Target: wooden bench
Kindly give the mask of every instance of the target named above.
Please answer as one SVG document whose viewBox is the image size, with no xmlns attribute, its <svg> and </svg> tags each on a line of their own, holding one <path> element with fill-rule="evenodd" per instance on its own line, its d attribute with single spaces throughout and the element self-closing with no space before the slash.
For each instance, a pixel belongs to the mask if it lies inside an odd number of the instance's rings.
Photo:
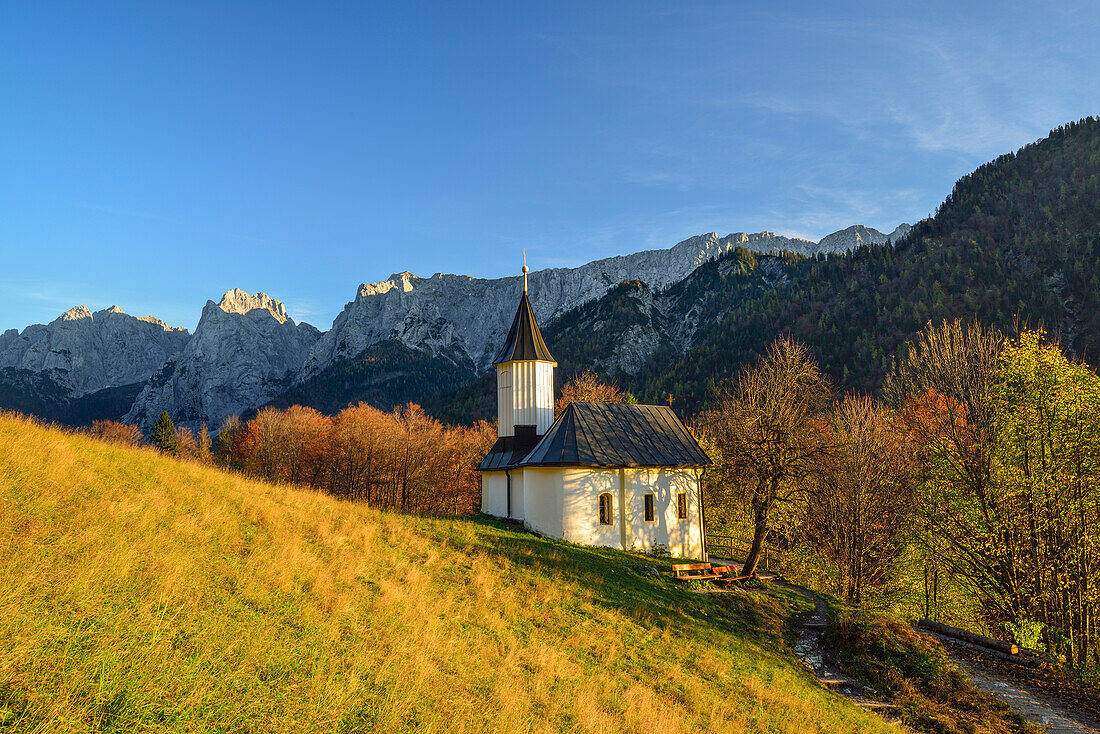
<svg viewBox="0 0 1100 734">
<path fill-rule="evenodd" d="M 673 579 L 681 582 L 714 580 L 720 578 L 719 574 L 715 574 L 710 563 L 696 563 L 692 564 L 672 564 L 672 573 Z"/>
<path fill-rule="evenodd" d="M 738 575 L 741 571 L 735 566 L 716 566 L 710 570 L 719 576 L 712 581 L 715 583 L 724 586 L 737 582 L 750 579 L 752 575 Z"/>
</svg>

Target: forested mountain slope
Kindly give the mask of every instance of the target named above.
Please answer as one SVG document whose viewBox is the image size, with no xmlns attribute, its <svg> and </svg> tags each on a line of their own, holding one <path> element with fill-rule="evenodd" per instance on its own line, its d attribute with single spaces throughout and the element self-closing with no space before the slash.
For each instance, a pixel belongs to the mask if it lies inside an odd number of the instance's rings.
<svg viewBox="0 0 1100 734">
<path fill-rule="evenodd" d="M 960 317 L 1010 330 L 1015 319 L 1061 333 L 1068 351 L 1093 362 L 1100 352 L 1100 121 L 1090 118 L 1055 130 L 1047 138 L 983 166 L 959 181 L 933 218 L 919 222 L 898 245 L 865 247 L 844 255 L 794 260 L 787 267 L 788 282 L 756 290 L 730 289 L 720 276 L 722 261 L 701 269 L 682 284 L 711 277 L 711 288 L 722 293 L 719 319 L 694 346 L 671 364 L 653 360 L 632 384 L 642 397 L 682 396 L 685 404 L 698 405 L 709 385 L 733 374 L 784 332 L 808 343 L 840 389 L 875 391 L 899 348 L 927 322 Z"/>
<path fill-rule="evenodd" d="M 1016 320 L 1060 334 L 1069 352 L 1095 363 L 1100 356 L 1100 121 L 1090 118 L 1054 130 L 1047 138 L 994 160 L 959 180 L 934 217 L 919 223 L 897 243 L 865 246 L 843 254 L 767 256 L 739 248 L 698 268 L 689 277 L 656 294 L 640 283 L 624 283 L 599 300 L 569 312 L 544 329 L 548 344 L 561 363 L 561 376 L 592 366 L 644 401 L 661 402 L 671 394 L 678 409 L 690 413 L 704 404 L 713 387 L 753 360 L 779 335 L 790 334 L 810 345 L 837 388 L 875 392 L 899 348 L 928 322 L 954 318 L 973 319 L 1008 330 Z M 438 403 L 438 413 L 455 421 L 490 415 L 491 383 L 485 379 Z"/>
</svg>

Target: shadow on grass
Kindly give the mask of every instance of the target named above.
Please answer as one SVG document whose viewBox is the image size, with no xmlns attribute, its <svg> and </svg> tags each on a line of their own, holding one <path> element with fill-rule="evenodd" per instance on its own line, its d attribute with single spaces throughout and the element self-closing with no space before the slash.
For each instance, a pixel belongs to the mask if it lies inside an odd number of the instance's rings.
<svg viewBox="0 0 1100 734">
<path fill-rule="evenodd" d="M 589 591 L 592 600 L 601 605 L 624 613 L 645 625 L 664 629 L 670 627 L 693 633 L 727 633 L 771 649 L 786 649 L 785 630 L 794 611 L 801 611 L 802 603 L 796 596 L 752 586 L 732 593 L 702 594 L 670 578 L 671 565 L 680 559 L 663 558 L 539 537 L 515 525 L 482 515 L 477 517 L 437 519 L 428 524 L 428 529 L 434 540 L 466 555 L 480 553 L 495 556 L 544 579 L 575 584 Z M 658 578 L 644 572 L 646 567 L 656 568 L 662 574 Z M 462 526 L 470 532 L 452 532 L 451 526 Z"/>
</svg>

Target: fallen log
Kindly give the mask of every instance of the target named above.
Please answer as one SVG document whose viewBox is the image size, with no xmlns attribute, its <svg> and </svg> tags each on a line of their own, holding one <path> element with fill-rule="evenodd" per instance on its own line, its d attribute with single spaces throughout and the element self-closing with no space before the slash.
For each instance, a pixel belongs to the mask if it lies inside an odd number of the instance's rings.
<svg viewBox="0 0 1100 734">
<path fill-rule="evenodd" d="M 930 630 L 925 630 L 927 634 L 947 644 L 957 646 L 977 653 L 984 656 L 993 657 L 1025 667 L 1037 667 L 1040 663 L 1039 658 L 1027 657 L 1006 653 L 957 638 L 937 633 Z"/>
<path fill-rule="evenodd" d="M 1020 655 L 1020 649 L 1016 644 L 987 637 L 969 631 L 926 619 L 920 619 L 917 626 L 945 636 L 954 638 L 982 647 L 1000 652 L 1007 655 Z"/>
</svg>

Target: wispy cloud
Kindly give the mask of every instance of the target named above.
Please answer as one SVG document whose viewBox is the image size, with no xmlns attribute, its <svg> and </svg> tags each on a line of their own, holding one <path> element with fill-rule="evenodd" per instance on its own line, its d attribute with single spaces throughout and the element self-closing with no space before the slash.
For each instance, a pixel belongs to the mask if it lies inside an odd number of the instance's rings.
<svg viewBox="0 0 1100 734">
<path fill-rule="evenodd" d="M 824 118 L 864 140 L 880 135 L 883 122 L 894 126 L 920 151 L 953 153 L 982 158 L 1012 149 L 1040 137 L 1052 126 L 1089 112 L 1084 105 L 1076 109 L 1064 102 L 1068 99 L 1096 100 L 1100 82 L 1087 66 L 1058 52 L 1058 45 L 1005 33 L 975 33 L 970 27 L 956 27 L 949 23 L 908 20 L 901 36 L 893 19 L 885 21 L 811 22 L 802 29 L 806 34 L 830 39 L 831 45 L 851 45 L 854 60 L 836 72 L 848 83 L 783 94 L 758 92 L 736 101 L 771 113 Z"/>
</svg>

